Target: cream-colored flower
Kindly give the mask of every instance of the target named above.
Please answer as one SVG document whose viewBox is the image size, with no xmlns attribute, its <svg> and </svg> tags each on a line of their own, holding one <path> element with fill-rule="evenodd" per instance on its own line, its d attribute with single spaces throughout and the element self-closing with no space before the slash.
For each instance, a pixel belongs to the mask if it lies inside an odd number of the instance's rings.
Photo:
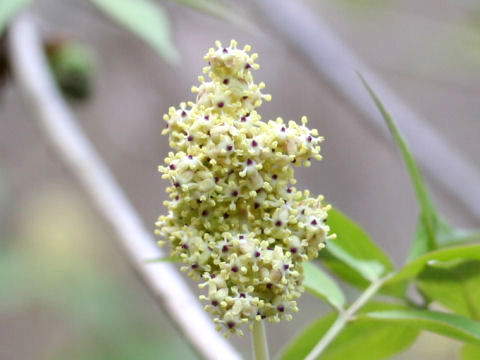
<svg viewBox="0 0 480 360">
<path fill-rule="evenodd" d="M 199 298 L 208 302 L 205 308 L 215 316 L 215 322 L 230 332 L 242 334 L 239 325 L 261 319 L 276 322 L 283 318 L 289 320 L 297 308 L 295 300 L 301 295 L 303 274 L 302 262 L 317 257 L 328 237 L 328 227 L 325 223 L 329 206 L 322 205 L 323 197 L 311 198 L 308 191 L 298 191 L 293 187 L 295 183 L 293 166 L 310 166 L 310 159 L 321 160 L 318 131 L 307 128 L 307 119 L 303 117 L 300 125 L 293 121 L 286 123 L 280 118 L 264 123 L 256 110 L 265 101 L 270 101 L 270 95 L 263 94 L 264 84 L 254 84 L 251 71 L 259 67 L 255 62 L 257 54 L 249 55 L 250 46 L 239 49 L 233 40 L 228 48 L 217 42 L 217 49 L 210 49 L 205 58 L 210 64 L 203 69 L 211 81 L 199 76 L 200 85 L 191 89 L 197 96 L 196 102 L 181 103 L 179 109 L 171 108 L 164 118 L 168 125 L 164 132 L 169 135 L 170 146 L 173 150 L 159 169 L 171 183 L 167 190 L 171 199 L 165 203 L 170 213 L 159 218 L 157 233 L 167 239 L 172 248 L 172 255 L 178 255 L 184 263 L 183 270 L 196 280 L 205 279 L 200 287 L 208 287 L 208 293 Z"/>
</svg>

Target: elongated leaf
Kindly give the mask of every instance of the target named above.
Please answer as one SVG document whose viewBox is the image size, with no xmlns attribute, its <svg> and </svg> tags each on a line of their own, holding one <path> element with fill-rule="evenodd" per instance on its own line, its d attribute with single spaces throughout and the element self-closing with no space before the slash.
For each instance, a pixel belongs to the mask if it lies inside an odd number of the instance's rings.
<svg viewBox="0 0 480 360">
<path fill-rule="evenodd" d="M 393 266 L 389 258 L 381 249 L 376 246 L 365 231 L 353 221 L 337 209 L 332 209 L 329 211 L 328 222 L 332 233 L 337 234 L 337 239 L 328 242 L 326 250 L 320 253 L 320 257 L 329 268 L 342 279 L 352 284 L 362 288 L 368 286 L 369 282 L 379 278 L 384 272 L 393 270 Z"/>
<path fill-rule="evenodd" d="M 170 28 L 168 18 L 160 6 L 149 0 L 89 0 L 100 8 L 103 12 L 121 25 L 135 34 L 156 50 L 168 63 L 176 63 L 180 57 L 170 38 Z"/>
<path fill-rule="evenodd" d="M 360 317 L 382 320 L 378 323 L 390 322 L 394 325 L 405 325 L 418 330 L 427 330 L 433 332 L 473 344 L 480 345 L 480 322 L 475 321 L 458 315 L 440 312 L 425 310 L 389 310 L 385 311 L 368 312 Z"/>
<path fill-rule="evenodd" d="M 429 262 L 433 263 L 438 262 L 447 262 L 460 259 L 480 260 L 480 244 L 475 244 L 471 245 L 465 245 L 440 249 L 431 252 L 421 256 L 408 264 L 402 269 L 387 281 L 384 285 L 387 286 L 406 281 L 416 277 L 425 267 Z"/>
<path fill-rule="evenodd" d="M 461 356 L 462 360 L 476 360 L 480 359 L 480 346 L 475 345 L 471 344 L 465 344 L 462 349 L 461 352 Z"/>
<path fill-rule="evenodd" d="M 424 294 L 430 299 L 438 302 L 447 308 L 460 315 L 472 318 L 476 320 L 480 320 L 480 284 L 480 260 L 474 260 L 466 261 L 462 260 L 460 262 L 456 261 L 452 263 L 435 263 L 428 266 L 421 272 L 417 280 L 417 285 L 420 290 Z"/>
<path fill-rule="evenodd" d="M 343 309 L 346 301 L 345 297 L 342 291 L 332 278 L 318 267 L 311 263 L 305 263 L 303 266 L 305 278 L 303 284 L 307 291 L 325 300 L 338 310 Z"/>
<path fill-rule="evenodd" d="M 144 262 L 148 263 L 151 263 L 166 262 L 176 263 L 181 261 L 180 257 L 176 256 L 168 256 L 164 257 L 152 259 L 149 259 Z"/>
<path fill-rule="evenodd" d="M 418 331 L 402 326 L 393 325 L 388 323 L 380 323 L 376 320 L 364 319 L 359 319 L 349 323 L 336 339 L 332 342 L 319 359 L 324 360 L 374 360 L 387 358 L 403 350 L 412 344 L 418 335 Z M 336 313 L 332 313 L 318 319 L 300 334 L 286 349 L 283 353 L 280 358 L 284 360 L 292 360 L 303 359 L 314 347 L 326 333 L 337 317 Z M 363 311 L 367 312 L 372 311 L 398 309 L 403 307 L 398 305 L 383 303 L 370 303 L 365 306 Z"/>
<path fill-rule="evenodd" d="M 20 10 L 31 2 L 31 0 L 0 0 L 0 35 L 6 27 L 10 21 Z"/>
<path fill-rule="evenodd" d="M 238 24 L 239 25 L 246 25 L 246 20 L 241 18 L 238 14 L 233 12 L 226 4 L 220 1 L 216 0 L 172 0 L 175 2 L 191 8 L 211 16 L 213 16 L 222 20 Z"/>
<path fill-rule="evenodd" d="M 410 261 L 415 258 L 430 250 L 436 249 L 436 242 L 435 223 L 437 219 L 437 212 L 434 207 L 429 195 L 418 166 L 406 142 L 403 138 L 393 119 L 377 96 L 363 77 L 359 74 L 361 81 L 369 93 L 382 115 L 388 126 L 390 131 L 394 138 L 406 164 L 421 210 L 421 221 L 423 225 L 423 230 L 426 236 L 415 237 L 414 242 L 426 242 L 422 245 L 414 244 L 412 248 L 413 249 L 409 256 Z"/>
</svg>

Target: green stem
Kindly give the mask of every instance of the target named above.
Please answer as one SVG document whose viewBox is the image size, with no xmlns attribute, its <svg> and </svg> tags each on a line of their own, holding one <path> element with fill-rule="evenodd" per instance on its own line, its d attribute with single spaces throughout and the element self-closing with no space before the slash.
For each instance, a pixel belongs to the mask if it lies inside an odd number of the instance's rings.
<svg viewBox="0 0 480 360">
<path fill-rule="evenodd" d="M 345 327 L 349 320 L 373 297 L 383 284 L 387 280 L 392 276 L 390 274 L 386 276 L 371 283 L 371 284 L 346 311 L 340 313 L 335 321 L 327 332 L 308 355 L 304 360 L 315 360 L 320 356 Z"/>
<path fill-rule="evenodd" d="M 261 319 L 260 321 L 256 320 L 258 321 L 254 321 L 252 333 L 252 341 L 254 356 L 254 360 L 270 360 L 269 355 L 268 348 L 265 331 L 264 323 Z"/>
</svg>

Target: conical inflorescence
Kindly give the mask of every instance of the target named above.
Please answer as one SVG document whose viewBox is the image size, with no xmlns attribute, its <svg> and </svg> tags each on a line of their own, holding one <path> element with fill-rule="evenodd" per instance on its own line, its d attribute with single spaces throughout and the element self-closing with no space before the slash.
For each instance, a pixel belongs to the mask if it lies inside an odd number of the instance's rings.
<svg viewBox="0 0 480 360">
<path fill-rule="evenodd" d="M 217 49 L 210 49 L 205 58 L 209 65 L 203 69 L 211 81 L 199 77 L 200 85 L 191 89 L 198 96 L 195 102 L 181 103 L 178 109 L 172 107 L 164 118 L 168 125 L 164 132 L 169 135 L 169 142 L 172 149 L 160 170 L 171 183 L 167 190 L 170 200 L 165 203 L 169 210 L 168 215 L 159 217 L 157 233 L 167 239 L 172 249 L 172 255 L 179 256 L 184 264 L 182 268 L 208 292 L 199 298 L 207 302 L 206 310 L 212 313 L 219 328 L 224 328 L 229 332 L 243 334 L 239 325 L 263 319 L 276 322 L 283 318 L 291 319 L 291 313 L 298 311 L 295 300 L 302 294 L 303 262 L 316 258 L 328 238 L 327 213 L 329 207 L 322 204 L 322 196 L 312 198 L 309 191 L 300 191 L 295 188 L 294 166 L 310 166 L 311 158 L 321 160 L 318 131 L 307 128 L 307 119 L 303 117 L 300 125 L 293 121 L 285 122 L 279 117 L 274 121 L 263 122 L 256 109 L 272 97 L 262 93 L 264 83 L 254 84 L 251 72 L 259 67 L 255 62 L 257 54 L 249 55 L 250 47 L 238 48 L 233 40 L 228 48 L 217 42 Z"/>
</svg>

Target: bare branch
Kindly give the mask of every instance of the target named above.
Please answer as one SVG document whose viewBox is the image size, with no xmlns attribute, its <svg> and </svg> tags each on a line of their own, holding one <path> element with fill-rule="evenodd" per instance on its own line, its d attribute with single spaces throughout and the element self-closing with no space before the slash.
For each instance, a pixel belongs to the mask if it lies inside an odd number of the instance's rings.
<svg viewBox="0 0 480 360">
<path fill-rule="evenodd" d="M 304 58 L 309 62 L 322 78 L 326 80 L 335 93 L 341 96 L 371 127 L 384 136 L 390 136 L 386 126 L 378 111 L 356 75 L 356 71 L 360 71 L 372 86 L 376 93 L 381 95 L 382 101 L 393 115 L 409 143 L 411 149 L 422 168 L 433 182 L 461 203 L 475 219 L 480 219 L 480 171 L 465 159 L 454 149 L 431 127 L 363 64 L 328 27 L 317 14 L 306 8 L 298 1 L 272 0 L 254 1 L 274 29 Z"/>
<path fill-rule="evenodd" d="M 213 323 L 208 317 L 173 265 L 166 263 L 146 264 L 145 260 L 164 256 L 163 252 L 157 247 L 154 237 L 145 228 L 142 222 L 111 174 L 77 123 L 73 114 L 58 91 L 52 79 L 43 53 L 41 40 L 31 20 L 26 14 L 15 19 L 9 30 L 9 47 L 14 78 L 25 99 L 49 140 L 89 194 L 101 213 L 114 230 L 127 258 L 166 313 L 200 354 L 207 359 L 240 359 L 240 355 L 220 335 L 213 327 Z"/>
</svg>

